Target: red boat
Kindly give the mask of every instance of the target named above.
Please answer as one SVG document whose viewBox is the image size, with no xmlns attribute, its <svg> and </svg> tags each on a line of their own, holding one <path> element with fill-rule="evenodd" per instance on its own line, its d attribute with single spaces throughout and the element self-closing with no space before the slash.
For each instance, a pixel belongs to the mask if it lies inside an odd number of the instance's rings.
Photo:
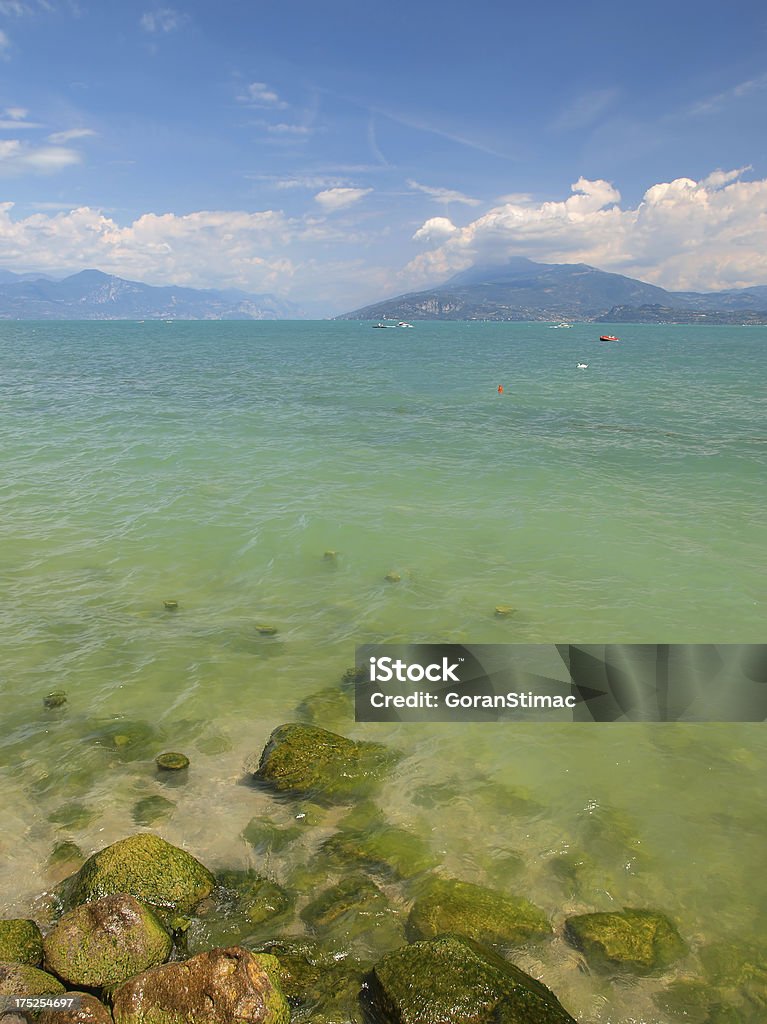
<svg viewBox="0 0 767 1024">
<path fill-rule="evenodd" d="M 620 339 L 615 336 L 606 335 L 602 335 L 599 340 L 604 341 L 617 341 Z"/>
</svg>

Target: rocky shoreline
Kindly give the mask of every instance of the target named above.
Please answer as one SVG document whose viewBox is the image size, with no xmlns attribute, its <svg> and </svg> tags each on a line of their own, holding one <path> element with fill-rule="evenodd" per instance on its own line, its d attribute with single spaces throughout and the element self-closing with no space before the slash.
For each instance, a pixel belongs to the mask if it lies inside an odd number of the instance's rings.
<svg viewBox="0 0 767 1024">
<path fill-rule="evenodd" d="M 576 1024 L 551 990 L 515 965 L 515 950 L 556 940 L 568 944 L 587 970 L 609 981 L 653 974 L 660 977 L 684 963 L 685 975 L 668 975 L 657 1019 L 695 1024 L 750 1024 L 767 1019 L 767 971 L 761 951 L 713 945 L 694 951 L 668 916 L 650 907 L 568 915 L 556 934 L 548 914 L 522 896 L 444 875 L 438 859 L 417 835 L 391 825 L 374 799 L 377 788 L 398 761 L 398 753 L 378 743 L 355 741 L 306 722 L 290 722 L 274 730 L 260 755 L 246 766 L 248 781 L 294 809 L 295 827 L 278 828 L 265 819 L 253 819 L 245 835 L 255 849 L 277 854 L 334 807 L 344 812 L 335 831 L 321 842 L 314 857 L 283 886 L 272 879 L 266 857 L 262 870 L 210 870 L 188 852 L 147 831 L 128 836 L 92 854 L 51 896 L 51 919 L 42 926 L 25 918 L 0 920 L 0 1019 L 5 1024 L 32 1019 L 47 1024 Z M 374 962 L 359 957 L 357 938 L 374 930 L 387 951 Z M 336 699 L 325 690 L 314 702 L 321 707 Z"/>
</svg>

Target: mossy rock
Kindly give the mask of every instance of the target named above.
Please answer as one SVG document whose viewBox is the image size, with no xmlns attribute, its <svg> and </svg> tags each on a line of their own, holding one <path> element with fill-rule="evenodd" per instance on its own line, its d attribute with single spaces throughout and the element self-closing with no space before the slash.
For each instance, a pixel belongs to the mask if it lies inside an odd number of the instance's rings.
<svg viewBox="0 0 767 1024">
<path fill-rule="evenodd" d="M 289 912 L 293 905 L 293 898 L 289 892 L 276 883 L 252 870 L 233 871 L 220 872 L 218 876 L 217 903 L 231 908 L 244 917 L 252 924 L 259 924 Z"/>
<path fill-rule="evenodd" d="M 176 806 L 174 802 L 160 795 L 155 794 L 142 798 L 135 803 L 132 809 L 132 817 L 135 823 L 142 826 L 151 825 L 157 821 L 170 815 Z"/>
<path fill-rule="evenodd" d="M 324 842 L 321 849 L 330 857 L 331 862 L 347 868 L 363 868 L 385 877 L 397 880 L 406 879 L 433 868 L 438 864 L 439 860 L 420 837 L 403 829 L 389 825 L 384 825 L 370 831 L 349 829 L 335 833 Z"/>
<path fill-rule="evenodd" d="M 192 856 L 153 834 L 143 833 L 119 841 L 92 855 L 75 875 L 63 883 L 61 895 L 65 907 L 71 907 L 117 893 L 128 893 L 149 906 L 178 912 L 192 909 L 212 891 L 215 881 L 211 872 Z"/>
<path fill-rule="evenodd" d="M 369 877 L 363 874 L 353 874 L 344 878 L 337 884 L 325 890 L 302 909 L 300 916 L 314 934 L 327 937 L 347 948 L 359 941 L 373 937 L 377 948 L 394 948 L 405 943 L 403 923 L 383 892 Z"/>
<path fill-rule="evenodd" d="M 252 770 L 255 778 L 278 792 L 303 796 L 309 795 L 326 802 L 342 802 L 371 791 L 398 759 L 398 755 L 380 744 L 372 742 L 357 742 L 315 726 L 296 723 L 289 723 L 279 727 L 272 733 L 256 768 Z"/>
<path fill-rule="evenodd" d="M 57 709 L 64 706 L 67 702 L 67 696 L 66 692 L 62 690 L 49 692 L 43 699 L 44 707 L 48 709 Z"/>
<path fill-rule="evenodd" d="M 601 969 L 623 968 L 640 974 L 667 967 L 687 953 L 687 946 L 670 920 L 659 912 L 639 909 L 625 909 L 621 912 L 594 913 L 572 916 L 565 921 L 565 936 L 570 943 L 583 952 L 590 964 Z"/>
<path fill-rule="evenodd" d="M 255 816 L 248 824 L 242 832 L 242 836 L 254 849 L 256 853 L 265 855 L 271 852 L 279 853 L 303 834 L 303 828 L 298 824 L 285 827 L 276 824 L 265 816 Z"/>
<path fill-rule="evenodd" d="M 25 996 L 55 995 L 65 992 L 65 986 L 51 975 L 28 964 L 12 963 L 0 963 L 0 996 L 14 995 Z"/>
<path fill-rule="evenodd" d="M 388 954 L 373 968 L 366 997 L 370 1020 L 375 1024 L 515 1024 L 575 1024 L 574 1020 L 545 986 L 493 952 L 470 940 L 448 935 L 430 941 L 416 942 Z"/>
<path fill-rule="evenodd" d="M 296 708 L 296 716 L 300 721 L 325 727 L 348 724 L 354 721 L 354 701 L 351 695 L 338 687 L 330 687 L 314 693 L 305 698 Z"/>
<path fill-rule="evenodd" d="M 153 968 L 128 980 L 115 991 L 113 1003 L 114 1024 L 289 1024 L 290 1012 L 278 980 L 278 964 L 272 956 L 254 954 L 241 947 L 231 947 L 205 952 L 179 963 L 172 963 Z"/>
<path fill-rule="evenodd" d="M 190 763 L 189 759 L 184 753 L 175 752 L 165 752 L 158 755 L 155 759 L 156 766 L 161 771 L 179 772 L 188 768 Z"/>
<path fill-rule="evenodd" d="M 729 991 L 731 1001 L 744 1008 L 744 1014 L 752 1007 L 758 1021 L 767 1019 L 767 950 L 752 944 L 736 942 L 717 942 L 703 947 L 700 951 L 700 957 L 706 976 L 711 983 Z"/>
<path fill-rule="evenodd" d="M 483 943 L 511 946 L 551 936 L 552 929 L 546 914 L 526 899 L 510 896 L 498 891 L 462 881 L 447 879 L 436 879 L 429 886 L 427 892 L 415 901 L 408 919 L 408 933 L 414 939 L 430 939 L 445 933 L 455 933 Z"/>
<path fill-rule="evenodd" d="M 38 1019 L 38 1024 L 113 1024 L 113 1018 L 107 1007 L 99 1000 L 90 994 L 73 991 L 68 991 L 67 996 L 76 997 L 77 1001 L 76 1008 L 68 1009 L 54 1009 L 42 1011 Z"/>
<path fill-rule="evenodd" d="M 170 954 L 172 946 L 171 938 L 155 915 L 131 895 L 117 893 L 77 907 L 65 915 L 44 940 L 46 965 L 70 985 L 95 988 L 119 984 L 135 974 L 165 961 Z"/>
<path fill-rule="evenodd" d="M 345 670 L 340 679 L 340 685 L 343 690 L 353 693 L 355 691 L 358 684 L 365 681 L 367 677 L 366 668 L 354 666 Z"/>
<path fill-rule="evenodd" d="M 42 964 L 43 954 L 42 934 L 34 921 L 27 919 L 2 919 L 0 923 L 0 963 L 15 963 L 36 966 Z"/>
<path fill-rule="evenodd" d="M 278 975 L 282 989 L 290 1005 L 297 1009 L 296 1021 L 314 1022 L 318 1020 L 356 1022 L 360 1020 L 359 994 L 366 968 L 357 961 L 325 948 L 315 941 L 304 939 L 282 939 L 265 942 L 258 949 L 275 957 L 278 964 Z"/>
</svg>

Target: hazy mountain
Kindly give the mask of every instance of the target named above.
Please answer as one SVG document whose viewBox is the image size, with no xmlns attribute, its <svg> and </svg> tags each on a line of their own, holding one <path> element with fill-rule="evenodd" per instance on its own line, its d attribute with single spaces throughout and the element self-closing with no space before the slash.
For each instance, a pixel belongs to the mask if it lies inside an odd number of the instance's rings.
<svg viewBox="0 0 767 1024">
<path fill-rule="evenodd" d="M 456 320 L 538 320 L 607 321 L 611 319 L 636 322 L 666 320 L 694 322 L 704 318 L 709 322 L 767 321 L 767 286 L 711 293 L 673 292 L 622 275 L 605 272 L 584 264 L 539 264 L 524 258 L 518 258 L 500 266 L 477 266 L 457 274 L 438 287 L 385 300 L 345 314 L 337 319 Z"/>
<path fill-rule="evenodd" d="M 75 320 L 164 319 L 193 319 L 265 320 L 302 318 L 305 314 L 295 305 L 269 294 L 250 294 L 233 290 L 202 290 L 175 286 L 155 287 L 105 274 L 96 270 L 86 270 L 59 280 L 31 274 L 16 275 L 9 271 L 0 271 L 0 319 L 71 319 Z"/>
</svg>

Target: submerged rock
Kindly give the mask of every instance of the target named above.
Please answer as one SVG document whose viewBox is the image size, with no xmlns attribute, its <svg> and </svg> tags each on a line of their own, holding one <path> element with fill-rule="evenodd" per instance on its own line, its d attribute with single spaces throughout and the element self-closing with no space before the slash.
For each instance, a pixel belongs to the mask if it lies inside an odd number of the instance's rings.
<svg viewBox="0 0 767 1024">
<path fill-rule="evenodd" d="M 170 953 L 172 945 L 170 937 L 154 914 L 130 895 L 116 894 L 84 904 L 65 914 L 44 941 L 46 965 L 68 984 L 95 988 L 118 984 L 137 973 L 165 961 Z"/>
<path fill-rule="evenodd" d="M 252 818 L 242 833 L 243 838 L 253 847 L 256 853 L 265 855 L 271 852 L 280 853 L 291 843 L 303 834 L 304 830 L 299 824 L 284 827 L 276 824 L 265 816 L 257 816 Z"/>
<path fill-rule="evenodd" d="M 290 1015 L 288 1004 L 277 980 L 277 963 L 272 956 L 253 954 L 241 947 L 229 947 L 200 954 L 180 963 L 172 963 L 153 968 L 132 978 L 119 987 L 114 995 L 113 1014 L 115 1024 L 288 1024 Z"/>
<path fill-rule="evenodd" d="M 73 801 L 63 805 L 52 812 L 49 816 L 49 821 L 70 828 L 79 829 L 87 827 L 97 816 L 99 812 L 77 801 Z"/>
<path fill-rule="evenodd" d="M 543 985 L 512 964 L 474 942 L 448 935 L 431 941 L 416 942 L 386 955 L 375 967 L 369 979 L 369 990 L 366 996 L 371 1021 L 375 1024 L 527 1024 L 577 1024 L 551 992 Z"/>
<path fill-rule="evenodd" d="M 191 909 L 212 891 L 215 880 L 211 872 L 192 856 L 155 835 L 144 833 L 121 840 L 92 855 L 76 874 L 63 883 L 62 897 L 66 906 L 73 906 L 117 893 L 127 893 L 153 907 L 182 911 Z"/>
<path fill-rule="evenodd" d="M 315 725 L 327 726 L 354 722 L 354 701 L 350 694 L 337 687 L 330 687 L 314 693 L 305 698 L 296 708 L 296 717 L 302 721 Z"/>
<path fill-rule="evenodd" d="M 274 956 L 278 964 L 278 976 L 283 991 L 290 1005 L 299 1009 L 296 1020 L 312 1022 L 356 1022 L 360 1020 L 359 996 L 365 969 L 358 962 L 325 949 L 315 941 L 303 939 L 270 940 L 257 948 Z"/>
<path fill-rule="evenodd" d="M 448 879 L 435 879 L 429 886 L 427 892 L 415 901 L 408 918 L 408 932 L 414 939 L 429 939 L 445 933 L 454 933 L 485 943 L 509 946 L 550 936 L 552 929 L 546 914 L 527 900 L 467 882 Z"/>
<path fill-rule="evenodd" d="M 384 577 L 387 582 L 393 583 L 397 583 L 401 581 L 401 576 L 399 572 L 393 571 L 388 571 Z"/>
<path fill-rule="evenodd" d="M 54 1009 L 42 1011 L 38 1019 L 38 1024 L 113 1024 L 113 1018 L 106 1006 L 92 995 L 78 992 L 70 991 L 67 996 L 77 997 L 77 1007 L 70 1009 Z"/>
<path fill-rule="evenodd" d="M 767 1019 L 767 949 L 744 943 L 717 942 L 704 946 L 700 951 L 700 957 L 707 979 L 714 985 L 721 986 L 732 1002 L 755 1014 L 755 1020 Z"/>
<path fill-rule="evenodd" d="M 44 706 L 48 709 L 55 709 L 61 707 L 67 703 L 67 696 L 66 692 L 62 690 L 58 690 L 47 694 L 43 699 Z"/>
<path fill-rule="evenodd" d="M 120 760 L 129 762 L 150 757 L 152 749 L 156 750 L 161 740 L 158 730 L 149 723 L 141 720 L 129 720 L 118 716 L 110 720 L 90 723 L 83 739 L 107 750 Z"/>
<path fill-rule="evenodd" d="M 0 963 L 0 997 L 9 995 L 26 996 L 52 995 L 59 994 L 65 991 L 64 985 L 51 975 L 28 964 L 12 963 Z"/>
<path fill-rule="evenodd" d="M 591 965 L 607 969 L 619 967 L 639 973 L 645 973 L 668 966 L 687 953 L 686 944 L 671 921 L 662 914 L 654 911 L 637 909 L 625 909 L 621 912 L 594 913 L 572 916 L 565 921 L 565 938 L 583 953 Z"/>
<path fill-rule="evenodd" d="M 335 862 L 344 867 L 364 868 L 389 878 L 398 879 L 410 878 L 437 865 L 440 861 L 430 850 L 427 844 L 416 835 L 400 828 L 385 823 L 371 829 L 347 829 L 334 834 L 323 843 L 322 850 Z"/>
<path fill-rule="evenodd" d="M 220 898 L 219 902 L 227 905 L 243 916 L 252 924 L 259 924 L 285 913 L 292 908 L 293 899 L 289 893 L 276 883 L 252 870 L 226 871 L 219 874 L 218 878 Z"/>
<path fill-rule="evenodd" d="M 312 795 L 327 801 L 343 801 L 370 791 L 397 759 L 398 755 L 380 744 L 371 742 L 357 742 L 315 726 L 293 723 L 288 723 L 277 728 L 271 735 L 255 769 L 250 768 L 255 778 L 280 792 L 299 795 Z"/>
<path fill-rule="evenodd" d="M 135 823 L 143 826 L 147 826 L 164 817 L 168 816 L 176 806 L 174 802 L 160 795 L 152 795 L 139 799 L 132 808 L 132 816 Z"/>
<path fill-rule="evenodd" d="M 0 963 L 16 963 L 37 966 L 42 962 L 43 956 L 42 934 L 34 921 L 27 919 L 5 919 L 0 921 Z"/>
<path fill-rule="evenodd" d="M 363 874 L 351 874 L 323 892 L 302 909 L 300 917 L 315 934 L 326 936 L 331 935 L 334 941 L 341 943 L 346 948 L 356 941 L 374 934 L 377 948 L 393 948 L 402 944 L 405 940 L 402 923 L 383 892 L 369 877 Z"/>
</svg>

